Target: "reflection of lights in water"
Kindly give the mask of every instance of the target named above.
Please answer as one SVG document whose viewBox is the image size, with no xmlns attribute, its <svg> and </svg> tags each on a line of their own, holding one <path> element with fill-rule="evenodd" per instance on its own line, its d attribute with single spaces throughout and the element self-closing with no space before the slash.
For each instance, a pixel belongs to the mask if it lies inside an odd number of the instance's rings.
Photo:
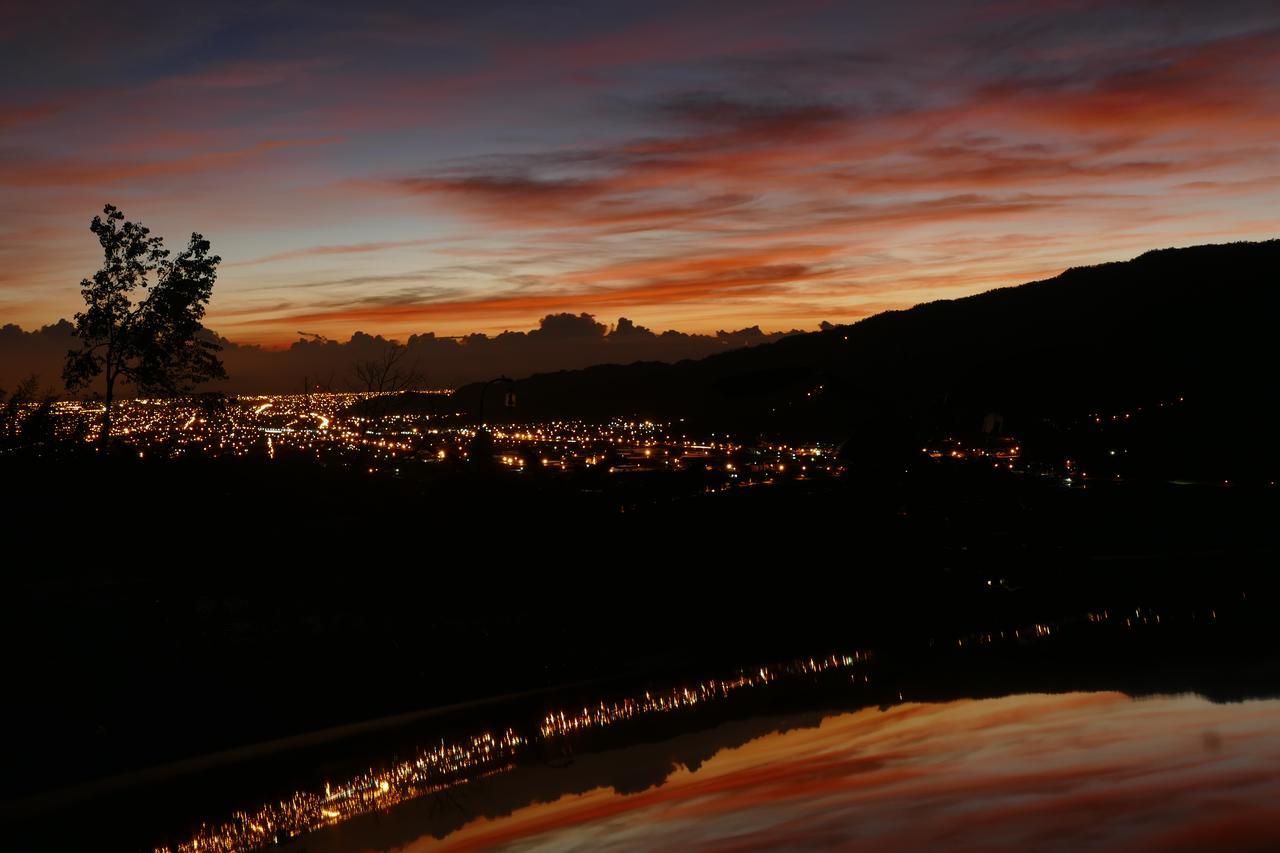
<svg viewBox="0 0 1280 853">
<path fill-rule="evenodd" d="M 509 728 L 499 734 L 488 732 L 454 742 L 443 741 L 413 758 L 382 770 L 369 770 L 341 784 L 326 783 L 323 792 L 299 792 L 280 802 L 267 804 L 252 813 L 238 812 L 219 825 L 202 827 L 195 836 L 163 851 L 241 851 L 262 847 L 278 837 L 292 837 L 509 769 L 533 744 L 601 728 L 648 715 L 668 713 L 727 698 L 737 692 L 763 687 L 783 679 L 851 669 L 853 684 L 867 684 L 871 678 L 863 666 L 872 660 L 867 652 L 849 654 L 807 658 L 741 672 L 729 678 L 713 679 L 548 713 L 524 734 Z M 1060 634 L 1060 624 L 1037 623 L 1012 629 L 965 635 L 954 642 L 961 647 L 1049 641 Z M 1127 630 L 1140 630 L 1168 623 L 1158 610 L 1139 608 L 1119 614 L 1105 609 L 1085 614 L 1079 621 L 1083 625 L 1106 625 Z M 1216 609 L 1190 613 L 1191 621 L 1216 620 Z M 902 691 L 897 692 L 898 701 L 905 700 Z"/>
<path fill-rule="evenodd" d="M 405 853 L 434 849 L 484 849 L 492 846 L 594 849 L 617 844 L 618 838 L 634 849 L 894 849 L 1026 850 L 1031 849 L 1280 849 L 1280 825 L 1273 808 L 1280 791 L 1275 745 L 1280 739 L 1280 700 L 1215 703 L 1195 695 L 1134 699 L 1116 692 L 1023 695 L 830 713 L 814 726 L 789 723 L 740 741 L 696 739 L 697 769 L 670 760 L 671 746 L 636 746 L 628 761 L 656 755 L 666 760 L 663 779 L 643 790 L 621 793 L 607 783 L 559 789 L 564 793 L 470 821 L 442 838 L 427 835 L 401 846 Z"/>
<path fill-rule="evenodd" d="M 266 804 L 252 812 L 236 812 L 226 821 L 215 826 L 204 825 L 192 838 L 173 846 L 156 849 L 176 851 L 243 851 L 263 847 L 282 837 L 291 837 L 436 791 L 478 775 L 508 766 L 516 750 L 527 742 L 509 729 L 498 735 L 487 733 L 451 743 L 444 742 L 409 759 L 382 770 L 371 769 L 341 784 L 326 783 L 323 792 L 298 792 L 279 802 Z"/>
<path fill-rule="evenodd" d="M 282 837 L 293 837 L 373 811 L 510 769 L 526 750 L 539 741 L 548 741 L 654 714 L 668 713 L 723 699 L 740 691 L 763 687 L 783 679 L 851 669 L 853 684 L 869 684 L 870 677 L 863 665 L 872 659 L 867 652 L 807 658 L 741 672 L 729 678 L 709 680 L 548 713 L 525 734 L 509 728 L 499 734 L 488 732 L 454 742 L 443 741 L 411 759 L 382 770 L 371 769 L 341 784 L 325 783 L 324 792 L 299 792 L 277 803 L 266 804 L 252 813 L 238 812 L 218 826 L 203 826 L 195 836 L 172 847 L 156 848 L 165 851 L 235 851 L 256 849 Z M 1012 629 L 966 635 L 954 641 L 961 647 L 1048 641 L 1059 635 L 1060 624 L 1037 623 Z M 1123 613 L 1101 610 L 1088 613 L 1078 620 L 1083 626 L 1104 624 L 1127 630 L 1141 630 L 1168 622 L 1158 610 L 1139 608 Z M 1191 612 L 1190 621 L 1216 620 L 1216 609 Z M 905 700 L 902 691 L 897 692 L 898 702 Z"/>
<path fill-rule="evenodd" d="M 589 728 L 600 728 L 648 714 L 665 713 L 724 698 L 743 689 L 767 685 L 782 678 L 807 675 L 853 667 L 870 659 L 867 653 L 798 660 L 721 680 L 715 679 L 583 708 L 579 711 L 549 713 L 531 735 L 524 736 L 509 728 L 497 736 L 489 731 L 458 742 L 443 742 L 413 758 L 382 770 L 371 769 L 342 784 L 325 783 L 324 792 L 297 792 L 285 800 L 265 805 L 253 812 L 237 812 L 221 824 L 204 826 L 189 840 L 156 850 L 179 852 L 252 850 L 267 845 L 279 837 L 293 837 L 511 767 L 521 751 L 535 741 L 559 738 Z"/>
<path fill-rule="evenodd" d="M 596 706 L 585 707 L 578 711 L 549 713 L 542 722 L 539 732 L 544 739 L 587 729 L 606 726 L 641 715 L 678 710 L 716 699 L 722 699 L 742 689 L 767 685 L 782 677 L 825 672 L 833 669 L 850 667 L 869 660 L 869 654 L 857 653 L 853 655 L 801 660 L 775 668 L 760 668 L 757 672 L 723 680 L 711 679 L 692 686 L 683 686 L 656 693 L 647 692 L 641 697 L 628 698 L 614 703 L 599 702 Z"/>
</svg>

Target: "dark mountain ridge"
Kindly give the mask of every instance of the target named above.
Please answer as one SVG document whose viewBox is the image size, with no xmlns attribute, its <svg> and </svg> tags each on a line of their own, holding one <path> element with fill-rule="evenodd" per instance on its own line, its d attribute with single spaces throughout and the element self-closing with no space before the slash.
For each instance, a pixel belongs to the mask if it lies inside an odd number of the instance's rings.
<svg viewBox="0 0 1280 853">
<path fill-rule="evenodd" d="M 704 428 L 839 440 L 861 435 L 915 442 L 921 434 L 950 429 L 976 429 L 986 413 L 997 412 L 1010 425 L 1085 417 L 1089 412 L 1182 396 L 1196 400 L 1227 424 L 1254 432 L 1275 408 L 1273 324 L 1276 316 L 1280 239 L 1150 251 L 1132 260 L 1070 269 L 1054 278 L 879 314 L 850 325 L 789 337 L 774 343 L 673 364 L 645 362 L 535 375 L 514 384 L 519 406 L 505 414 L 516 421 L 634 415 L 696 423 Z M 479 384 L 455 392 L 460 409 L 479 411 Z M 491 398 L 486 411 L 491 420 L 499 408 Z"/>
</svg>

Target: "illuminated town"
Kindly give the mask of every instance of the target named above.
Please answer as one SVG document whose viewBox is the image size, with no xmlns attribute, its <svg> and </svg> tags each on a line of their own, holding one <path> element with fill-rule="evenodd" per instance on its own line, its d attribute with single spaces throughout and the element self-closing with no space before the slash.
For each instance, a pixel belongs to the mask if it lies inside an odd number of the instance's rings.
<svg viewBox="0 0 1280 853">
<path fill-rule="evenodd" d="M 669 424 L 616 418 L 603 423 L 568 421 L 486 427 L 488 460 L 477 457 L 476 440 L 479 429 L 467 413 L 452 410 L 451 391 L 414 392 L 414 401 L 428 400 L 433 411 L 404 414 L 395 410 L 401 394 L 337 393 L 202 398 L 134 399 L 114 404 L 112 436 L 144 458 L 238 457 L 274 461 L 307 459 L 355 468 L 371 475 L 407 476 L 422 468 L 470 461 L 487 462 L 518 472 L 536 469 L 564 472 L 594 469 L 613 474 L 695 471 L 714 476 L 718 488 L 827 477 L 841 473 L 834 447 L 820 444 L 791 445 L 778 442 L 746 443 L 723 436 L 692 436 Z M 101 404 L 62 400 L 52 406 L 58 437 L 90 444 L 96 440 L 103 412 Z"/>
<path fill-rule="evenodd" d="M 685 423 L 618 417 L 599 422 L 579 420 L 478 424 L 475 414 L 462 410 L 450 389 L 401 393 L 366 392 L 228 396 L 220 395 L 121 400 L 113 405 L 112 441 L 142 459 L 239 459 L 269 462 L 312 462 L 372 476 L 412 478 L 463 466 L 522 474 L 544 473 L 609 475 L 622 481 L 629 475 L 685 473 L 695 491 L 714 492 L 786 482 L 829 481 L 849 472 L 849 454 L 874 456 L 882 451 L 874 445 L 853 447 L 827 442 L 797 442 L 759 434 L 701 433 Z M 1146 421 L 1179 410 L 1187 399 L 1181 395 L 1113 411 L 1089 411 L 1053 424 L 1059 435 L 1052 441 L 1008 431 L 998 413 L 985 416 L 981 429 L 965 433 L 937 432 L 914 447 L 919 459 L 935 466 L 1035 476 L 1072 489 L 1151 477 L 1152 456 L 1141 452 Z M 104 408 L 96 401 L 61 400 L 45 403 L 52 426 L 51 453 L 71 446 L 96 450 Z M 1169 480 L 1176 484 L 1233 485 L 1232 478 L 1209 476 Z M 17 424 L 37 411 L 37 404 L 18 411 Z M 1274 489 L 1277 481 L 1267 478 L 1261 484 Z"/>
</svg>

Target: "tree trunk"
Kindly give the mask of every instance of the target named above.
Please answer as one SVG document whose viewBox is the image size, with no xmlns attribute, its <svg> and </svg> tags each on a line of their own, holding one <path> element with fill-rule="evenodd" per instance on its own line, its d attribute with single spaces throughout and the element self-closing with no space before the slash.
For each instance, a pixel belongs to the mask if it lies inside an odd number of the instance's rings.
<svg viewBox="0 0 1280 853">
<path fill-rule="evenodd" d="M 110 374 L 110 369 L 108 366 L 106 381 L 104 402 L 105 406 L 103 419 L 99 442 L 101 450 L 106 451 L 110 434 L 111 424 L 111 410 L 113 399 L 113 393 L 114 377 Z"/>
</svg>

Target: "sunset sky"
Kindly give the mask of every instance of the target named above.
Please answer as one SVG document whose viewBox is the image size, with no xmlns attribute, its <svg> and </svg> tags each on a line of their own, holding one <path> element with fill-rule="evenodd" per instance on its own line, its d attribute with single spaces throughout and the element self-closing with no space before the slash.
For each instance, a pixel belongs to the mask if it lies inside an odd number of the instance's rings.
<svg viewBox="0 0 1280 853">
<path fill-rule="evenodd" d="M 311 2 L 157 4 L 53 2 L 16 5 L 5 12 L 0 100 L 0 321 L 33 329 L 76 312 L 80 282 L 101 260 L 87 221 L 109 201 L 177 246 L 198 229 L 224 259 L 206 325 L 237 342 L 284 344 L 306 330 L 345 340 L 355 330 L 398 337 L 532 328 L 547 313 L 569 311 L 698 333 L 757 324 L 769 331 L 848 321 L 875 311 L 1053 275 L 1070 265 L 1131 257 L 1149 248 L 1276 236 L 1280 175 L 1280 3 L 1021 0 L 875 3 L 538 2 L 391 5 Z"/>
</svg>

